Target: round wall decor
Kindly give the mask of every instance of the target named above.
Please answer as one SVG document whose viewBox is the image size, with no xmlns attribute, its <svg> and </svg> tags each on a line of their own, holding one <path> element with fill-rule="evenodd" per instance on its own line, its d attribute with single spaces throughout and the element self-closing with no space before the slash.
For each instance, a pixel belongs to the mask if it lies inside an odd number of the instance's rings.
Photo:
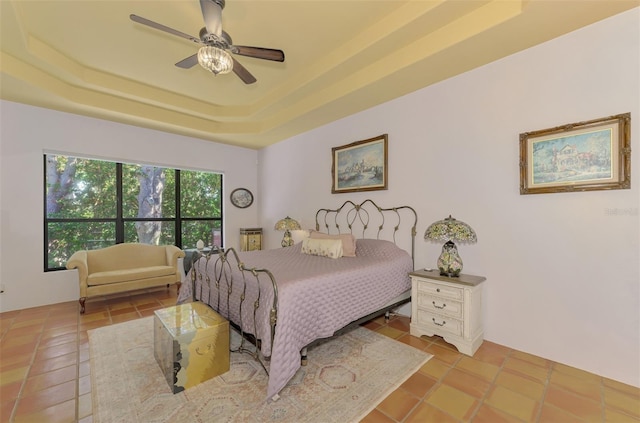
<svg viewBox="0 0 640 423">
<path fill-rule="evenodd" d="M 238 188 L 233 190 L 230 196 L 231 203 L 235 206 L 239 208 L 246 208 L 250 206 L 253 202 L 253 195 L 248 189 L 244 188 Z"/>
</svg>

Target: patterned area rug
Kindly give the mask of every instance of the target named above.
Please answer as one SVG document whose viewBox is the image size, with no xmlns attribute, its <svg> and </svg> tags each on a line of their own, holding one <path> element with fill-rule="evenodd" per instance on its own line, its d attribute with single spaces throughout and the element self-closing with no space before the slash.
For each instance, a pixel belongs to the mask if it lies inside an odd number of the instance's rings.
<svg viewBox="0 0 640 423">
<path fill-rule="evenodd" d="M 177 394 L 172 394 L 153 355 L 153 317 L 141 319 L 96 329 L 89 332 L 94 422 L 297 422 L 356 422 L 368 414 L 383 399 L 430 359 L 431 355 L 364 328 L 360 327 L 308 350 L 308 365 L 301 368 L 280 394 L 280 399 L 274 402 L 266 400 L 267 375 L 249 354 L 231 353 L 231 371 Z M 232 331 L 232 344 L 239 342 L 239 336 Z"/>
</svg>

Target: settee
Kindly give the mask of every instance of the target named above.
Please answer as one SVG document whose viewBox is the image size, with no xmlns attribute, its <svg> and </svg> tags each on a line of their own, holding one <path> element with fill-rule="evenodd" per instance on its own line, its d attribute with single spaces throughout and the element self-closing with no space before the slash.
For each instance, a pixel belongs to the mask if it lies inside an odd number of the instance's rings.
<svg viewBox="0 0 640 423">
<path fill-rule="evenodd" d="M 173 245 L 152 245 L 137 243 L 123 243 L 100 249 L 76 251 L 66 263 L 66 269 L 78 269 L 80 293 L 79 301 L 81 314 L 85 313 L 85 303 L 86 299 L 93 296 L 110 294 L 177 283 L 180 289 L 181 275 L 178 264 L 180 258 L 185 256 L 185 252 Z"/>
</svg>

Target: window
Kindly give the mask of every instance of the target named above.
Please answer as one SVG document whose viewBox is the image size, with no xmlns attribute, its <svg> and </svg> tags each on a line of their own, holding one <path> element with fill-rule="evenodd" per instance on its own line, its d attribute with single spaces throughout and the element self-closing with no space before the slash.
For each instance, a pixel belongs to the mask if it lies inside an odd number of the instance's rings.
<svg viewBox="0 0 640 423">
<path fill-rule="evenodd" d="M 45 271 L 64 269 L 68 259 L 75 251 L 101 248 L 123 242 L 137 242 L 156 245 L 173 244 L 181 248 L 194 248 L 198 240 L 202 239 L 206 244 L 222 247 L 222 174 L 166 168 L 147 165 L 120 163 L 58 155 L 44 154 L 45 178 L 45 219 L 44 223 L 45 241 Z"/>
</svg>

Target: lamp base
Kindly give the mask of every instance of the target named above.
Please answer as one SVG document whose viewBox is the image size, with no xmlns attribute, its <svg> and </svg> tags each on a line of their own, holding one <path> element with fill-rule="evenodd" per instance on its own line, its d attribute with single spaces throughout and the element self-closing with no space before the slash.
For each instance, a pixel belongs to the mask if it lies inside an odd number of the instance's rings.
<svg viewBox="0 0 640 423">
<path fill-rule="evenodd" d="M 442 276 L 455 277 L 459 276 L 463 267 L 463 263 L 458 253 L 456 245 L 452 241 L 448 241 L 443 246 L 441 254 L 437 262 L 437 266 Z"/>
<path fill-rule="evenodd" d="M 282 247 L 288 247 L 294 245 L 294 241 L 292 237 L 291 236 L 291 232 L 287 229 L 284 234 L 281 244 Z"/>
</svg>

